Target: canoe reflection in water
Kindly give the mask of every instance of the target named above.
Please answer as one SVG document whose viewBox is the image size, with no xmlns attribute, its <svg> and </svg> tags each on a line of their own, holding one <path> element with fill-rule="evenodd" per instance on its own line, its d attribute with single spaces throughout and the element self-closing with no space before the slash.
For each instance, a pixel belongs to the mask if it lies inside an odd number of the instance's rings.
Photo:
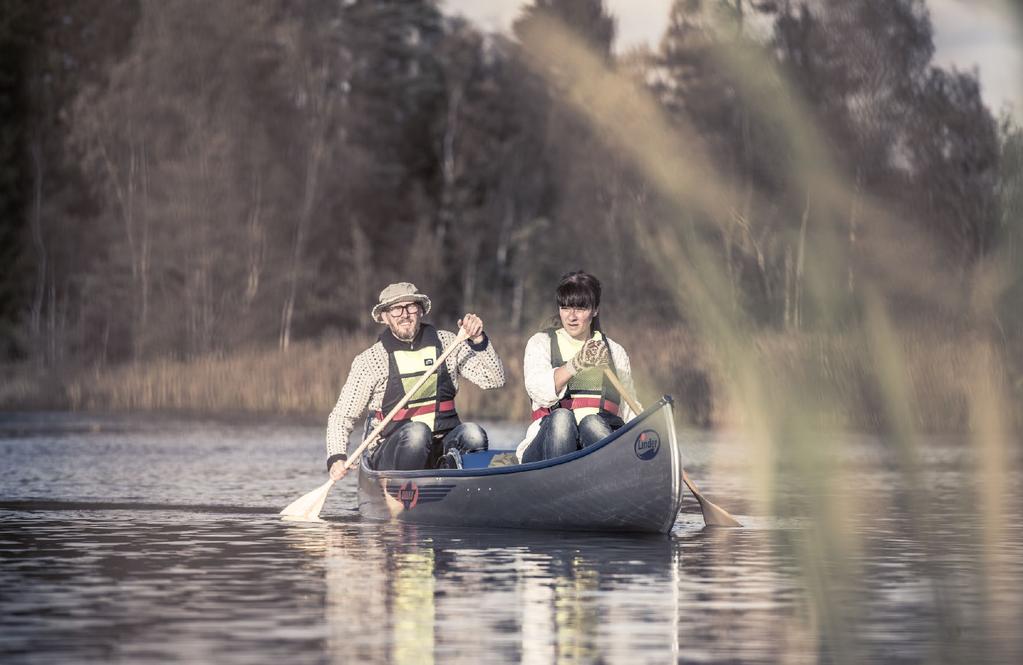
<svg viewBox="0 0 1023 665">
<path fill-rule="evenodd" d="M 327 635 L 329 652 L 343 662 L 387 663 L 435 663 L 486 662 L 540 663 L 585 662 L 645 662 L 640 653 L 656 654 L 656 662 L 675 662 L 678 651 L 678 556 L 671 539 L 663 536 L 613 536 L 501 530 L 475 531 L 360 521 L 296 527 L 304 532 L 302 547 L 325 556 Z"/>
</svg>

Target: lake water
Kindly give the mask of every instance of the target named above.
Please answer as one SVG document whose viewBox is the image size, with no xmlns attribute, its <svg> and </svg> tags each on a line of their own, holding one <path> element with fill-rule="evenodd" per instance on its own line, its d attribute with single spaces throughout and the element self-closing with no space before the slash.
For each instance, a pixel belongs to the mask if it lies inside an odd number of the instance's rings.
<svg viewBox="0 0 1023 665">
<path fill-rule="evenodd" d="M 755 502 L 743 445 L 727 436 L 704 433 L 683 438 L 688 470 L 703 492 L 742 519 L 740 529 L 706 529 L 691 496 L 670 535 L 651 537 L 496 530 L 490 531 L 411 527 L 363 520 L 357 514 L 353 479 L 336 486 L 324 510 L 325 524 L 284 523 L 275 515 L 283 506 L 324 481 L 322 427 L 269 421 L 231 422 L 164 417 L 63 414 L 0 414 L 0 663 L 281 663 L 612 663 L 1021 662 L 1020 613 L 1023 552 L 1018 451 L 1000 477 L 1005 516 L 995 529 L 975 507 L 984 490 L 974 479 L 978 462 L 963 444 L 934 441 L 922 458 L 927 504 L 922 510 L 904 490 L 885 445 L 864 437 L 842 446 L 842 482 L 833 491 L 849 493 L 853 532 L 837 540 L 800 487 L 781 484 L 773 503 Z M 492 439 L 513 443 L 520 428 L 490 424 Z"/>
</svg>

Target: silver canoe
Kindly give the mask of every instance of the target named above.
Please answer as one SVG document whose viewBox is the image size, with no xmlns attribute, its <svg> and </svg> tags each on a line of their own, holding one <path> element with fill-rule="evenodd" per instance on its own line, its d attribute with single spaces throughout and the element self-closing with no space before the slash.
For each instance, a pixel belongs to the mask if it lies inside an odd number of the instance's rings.
<svg viewBox="0 0 1023 665">
<path fill-rule="evenodd" d="M 582 450 L 550 460 L 507 466 L 487 466 L 499 450 L 463 456 L 466 468 L 455 470 L 379 471 L 368 468 L 363 457 L 359 477 L 359 510 L 366 518 L 448 526 L 600 531 L 669 532 L 680 509 L 683 495 L 682 462 L 674 426 L 672 400 L 668 395 L 605 439 Z"/>
</svg>

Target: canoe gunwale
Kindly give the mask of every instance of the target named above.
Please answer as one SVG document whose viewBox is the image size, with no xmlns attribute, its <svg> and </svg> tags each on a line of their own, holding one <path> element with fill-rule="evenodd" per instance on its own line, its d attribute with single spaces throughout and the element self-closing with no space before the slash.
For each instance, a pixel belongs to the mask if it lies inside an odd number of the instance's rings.
<svg viewBox="0 0 1023 665">
<path fill-rule="evenodd" d="M 660 399 L 622 427 L 603 439 L 585 448 L 551 459 L 513 465 L 472 469 L 433 469 L 411 470 L 376 470 L 369 468 L 365 454 L 360 463 L 360 472 L 372 479 L 392 478 L 396 479 L 435 478 L 459 478 L 482 477 L 525 472 L 552 467 L 569 463 L 592 454 L 604 447 L 612 444 L 648 419 L 659 413 L 665 408 L 673 405 L 673 397 L 664 394 Z M 678 455 L 678 448 L 675 441 L 671 441 L 672 455 Z M 669 427 L 674 440 L 674 427 Z"/>
</svg>

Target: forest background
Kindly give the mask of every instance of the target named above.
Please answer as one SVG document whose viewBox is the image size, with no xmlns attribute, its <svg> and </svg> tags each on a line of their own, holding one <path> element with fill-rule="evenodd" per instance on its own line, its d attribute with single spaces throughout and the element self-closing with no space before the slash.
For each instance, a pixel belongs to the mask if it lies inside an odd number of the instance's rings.
<svg viewBox="0 0 1023 665">
<path fill-rule="evenodd" d="M 480 313 L 509 370 L 509 386 L 492 394 L 466 390 L 459 409 L 470 418 L 525 419 L 529 411 L 520 376 L 523 343 L 553 315 L 552 290 L 562 272 L 586 268 L 604 282 L 603 326 L 630 351 L 642 399 L 673 393 L 687 421 L 704 426 L 761 422 L 777 403 L 809 413 L 812 426 L 887 429 L 905 424 L 933 431 L 1019 426 L 1023 413 L 1023 131 L 1007 112 L 997 117 L 984 104 L 976 73 L 935 66 L 932 26 L 923 0 L 676 0 L 660 44 L 617 54 L 614 19 L 600 0 L 536 0 L 524 6 L 509 35 L 489 34 L 427 0 L 284 1 L 0 0 L 0 407 L 287 413 L 326 419 L 354 356 L 378 334 L 368 312 L 388 282 L 410 279 L 433 298 L 432 322 L 451 329 L 466 310 Z"/>
</svg>

